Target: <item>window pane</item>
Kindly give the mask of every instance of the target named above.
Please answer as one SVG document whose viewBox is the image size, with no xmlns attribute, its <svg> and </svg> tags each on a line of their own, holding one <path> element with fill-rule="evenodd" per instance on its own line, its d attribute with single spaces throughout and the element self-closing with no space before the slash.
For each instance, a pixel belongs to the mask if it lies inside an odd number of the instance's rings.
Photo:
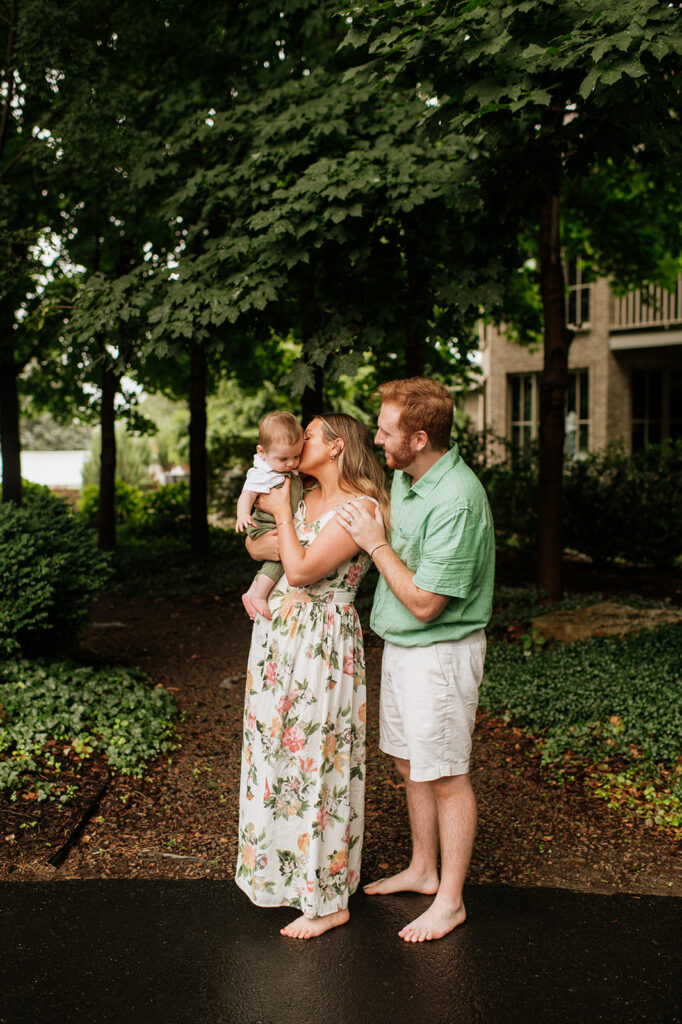
<svg viewBox="0 0 682 1024">
<path fill-rule="evenodd" d="M 652 421 L 648 423 L 647 438 L 648 444 L 652 444 L 659 445 L 661 442 L 661 436 L 662 432 L 660 419 L 659 421 Z"/>
<path fill-rule="evenodd" d="M 662 411 L 662 376 L 660 371 L 654 370 L 649 372 L 649 418 L 656 420 L 660 420 Z"/>
<path fill-rule="evenodd" d="M 570 324 L 577 324 L 577 302 L 575 290 L 571 290 L 568 295 L 567 312 L 567 322 Z"/>
<path fill-rule="evenodd" d="M 531 429 L 530 425 L 524 425 L 522 429 L 523 445 L 524 448 L 528 446 L 532 440 L 531 433 Z"/>
<path fill-rule="evenodd" d="M 581 452 L 587 452 L 589 449 L 589 425 L 583 422 L 579 427 L 579 437 L 578 450 Z"/>
<path fill-rule="evenodd" d="M 644 423 L 633 423 L 632 438 L 632 448 L 633 452 L 641 451 L 644 447 L 645 436 L 644 433 Z"/>
<path fill-rule="evenodd" d="M 582 371 L 579 375 L 580 394 L 579 396 L 580 400 L 579 417 L 582 420 L 589 420 L 589 396 L 588 375 L 588 371 Z"/>
<path fill-rule="evenodd" d="M 581 316 L 580 323 L 588 323 L 590 318 L 590 288 L 586 286 L 580 289 Z"/>
<path fill-rule="evenodd" d="M 576 390 L 577 374 L 573 373 L 569 373 L 568 377 L 567 398 L 567 413 L 576 412 Z"/>
<path fill-rule="evenodd" d="M 521 380 L 517 377 L 512 377 L 511 382 L 511 391 L 512 407 L 511 418 L 513 422 L 518 422 L 520 418 L 520 392 Z"/>
<path fill-rule="evenodd" d="M 645 392 L 646 382 L 646 376 L 645 371 L 635 370 L 632 375 L 632 414 L 634 419 L 643 419 L 646 414 Z"/>
<path fill-rule="evenodd" d="M 523 378 L 523 421 L 529 421 L 532 419 L 532 377 L 528 376 Z"/>
<path fill-rule="evenodd" d="M 519 425 L 512 425 L 511 435 L 512 447 L 517 450 L 520 446 L 521 438 Z"/>
<path fill-rule="evenodd" d="M 571 259 L 568 264 L 568 275 L 569 285 L 575 285 L 577 282 L 577 259 Z"/>
</svg>

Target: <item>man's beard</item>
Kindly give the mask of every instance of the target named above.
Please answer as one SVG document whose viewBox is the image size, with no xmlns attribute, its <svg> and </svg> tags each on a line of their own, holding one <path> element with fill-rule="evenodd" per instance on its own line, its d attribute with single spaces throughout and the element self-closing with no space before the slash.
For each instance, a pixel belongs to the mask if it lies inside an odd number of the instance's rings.
<svg viewBox="0 0 682 1024">
<path fill-rule="evenodd" d="M 415 454 L 412 450 L 409 442 L 402 442 L 396 452 L 387 453 L 387 463 L 390 458 L 390 468 L 398 470 L 403 470 L 413 463 Z"/>
</svg>

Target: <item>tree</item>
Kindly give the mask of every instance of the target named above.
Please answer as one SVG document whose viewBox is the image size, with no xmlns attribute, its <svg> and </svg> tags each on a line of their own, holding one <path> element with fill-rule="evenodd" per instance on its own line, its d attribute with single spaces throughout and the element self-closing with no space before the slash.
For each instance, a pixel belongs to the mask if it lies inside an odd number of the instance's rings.
<svg viewBox="0 0 682 1024">
<path fill-rule="evenodd" d="M 550 0 L 527 0 L 512 5 L 504 0 L 410 0 L 400 5 L 371 5 L 359 10 L 348 40 L 363 48 L 366 74 L 383 81 L 410 82 L 431 97 L 430 129 L 445 138 L 452 134 L 469 139 L 468 167 L 498 209 L 498 239 L 530 231 L 536 239 L 544 326 L 544 362 L 540 406 L 540 459 L 538 581 L 553 600 L 561 595 L 561 497 L 567 357 L 572 335 L 566 324 L 565 289 L 562 266 L 562 203 L 569 195 L 575 217 L 590 193 L 594 177 L 625 167 L 654 181 L 662 165 L 676 183 L 680 180 L 682 92 L 682 23 L 678 6 L 650 0 L 567 0 L 558 5 Z M 586 221 L 589 204 L 583 207 L 583 241 L 589 242 L 594 262 L 618 272 L 621 281 L 663 271 L 641 245 L 617 246 L 603 224 L 616 222 L 621 206 L 605 193 L 606 205 L 596 225 Z M 656 249 L 677 257 L 682 247 L 679 217 L 664 221 L 662 196 L 651 189 L 644 193 L 650 220 L 660 225 L 663 239 Z"/>
</svg>

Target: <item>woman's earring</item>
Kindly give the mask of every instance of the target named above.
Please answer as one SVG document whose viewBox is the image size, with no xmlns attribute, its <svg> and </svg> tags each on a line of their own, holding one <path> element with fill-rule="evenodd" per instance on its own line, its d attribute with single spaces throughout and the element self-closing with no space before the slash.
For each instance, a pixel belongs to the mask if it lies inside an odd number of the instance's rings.
<svg viewBox="0 0 682 1024">
<path fill-rule="evenodd" d="M 330 459 L 331 461 L 335 461 L 338 453 L 332 452 L 330 454 Z"/>
</svg>

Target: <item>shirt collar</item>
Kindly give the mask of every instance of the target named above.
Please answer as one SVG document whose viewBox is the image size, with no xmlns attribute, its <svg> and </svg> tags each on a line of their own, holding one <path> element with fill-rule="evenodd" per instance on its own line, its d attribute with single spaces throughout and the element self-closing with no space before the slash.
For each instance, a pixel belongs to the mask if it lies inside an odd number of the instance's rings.
<svg viewBox="0 0 682 1024">
<path fill-rule="evenodd" d="M 436 486 L 447 472 L 456 465 L 460 458 L 458 446 L 456 441 L 451 448 L 433 464 L 427 472 L 414 484 L 410 485 L 410 477 L 402 471 L 403 484 L 405 493 L 413 493 L 421 497 L 428 495 Z"/>
</svg>

